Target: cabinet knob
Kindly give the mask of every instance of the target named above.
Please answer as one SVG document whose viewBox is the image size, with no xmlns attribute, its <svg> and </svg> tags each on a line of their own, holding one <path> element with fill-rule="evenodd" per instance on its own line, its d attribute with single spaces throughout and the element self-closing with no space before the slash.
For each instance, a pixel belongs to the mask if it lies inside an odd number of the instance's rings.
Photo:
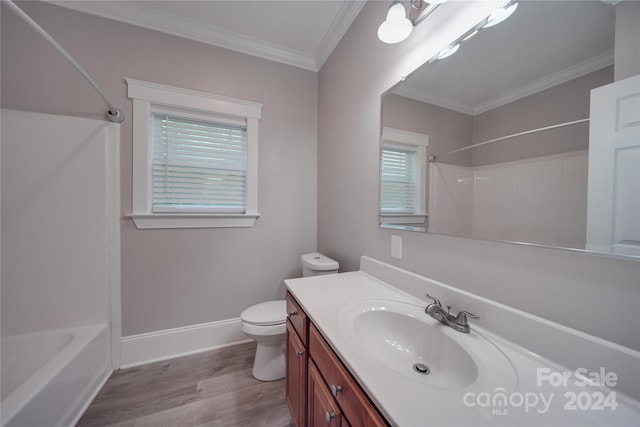
<svg viewBox="0 0 640 427">
<path fill-rule="evenodd" d="M 327 423 L 328 424 L 332 423 L 331 422 L 336 416 L 335 412 L 330 412 L 332 413 L 326 412 L 325 413 L 325 419 Z"/>
<path fill-rule="evenodd" d="M 305 352 L 305 350 L 301 350 L 303 351 L 296 351 L 296 357 L 298 357 L 298 358 L 302 356 Z"/>
<path fill-rule="evenodd" d="M 342 391 L 342 387 L 339 385 L 337 386 L 332 384 L 331 387 L 331 392 L 334 397 L 337 397 L 337 394 Z"/>
<path fill-rule="evenodd" d="M 297 312 L 293 311 L 294 312 L 289 312 L 287 313 L 287 317 L 290 318 L 297 314 Z"/>
</svg>

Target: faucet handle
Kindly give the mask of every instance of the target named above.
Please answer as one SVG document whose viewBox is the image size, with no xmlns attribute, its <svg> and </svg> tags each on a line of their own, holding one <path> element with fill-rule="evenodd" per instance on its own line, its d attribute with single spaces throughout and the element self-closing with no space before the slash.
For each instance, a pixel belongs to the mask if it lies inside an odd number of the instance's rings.
<svg viewBox="0 0 640 427">
<path fill-rule="evenodd" d="M 440 300 L 426 293 L 425 292 L 425 297 L 434 301 L 434 304 L 440 307 L 442 307 Z"/>
<path fill-rule="evenodd" d="M 469 312 L 465 310 L 462 310 L 457 314 L 456 319 L 456 323 L 460 325 L 468 325 L 467 318 L 469 317 L 473 319 L 479 319 L 479 316 Z"/>
</svg>

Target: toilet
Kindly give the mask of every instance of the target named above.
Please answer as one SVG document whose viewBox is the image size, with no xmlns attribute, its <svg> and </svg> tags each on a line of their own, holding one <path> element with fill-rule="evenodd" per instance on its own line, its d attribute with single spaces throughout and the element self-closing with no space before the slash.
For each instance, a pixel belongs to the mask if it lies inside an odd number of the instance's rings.
<svg viewBox="0 0 640 427">
<path fill-rule="evenodd" d="M 242 331 L 249 337 L 257 342 L 257 346 L 252 373 L 255 378 L 262 381 L 271 381 L 284 378 L 286 370 L 285 353 L 286 318 L 286 300 L 276 300 L 257 304 L 246 309 L 240 314 Z M 303 254 L 301 258 L 303 277 L 331 274 L 337 273 L 339 266 L 338 262 L 318 253 Z"/>
</svg>

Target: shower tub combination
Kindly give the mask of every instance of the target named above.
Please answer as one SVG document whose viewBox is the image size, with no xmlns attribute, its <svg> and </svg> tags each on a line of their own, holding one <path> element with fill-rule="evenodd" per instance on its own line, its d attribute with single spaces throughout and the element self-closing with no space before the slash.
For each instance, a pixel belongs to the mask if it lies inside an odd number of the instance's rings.
<svg viewBox="0 0 640 427">
<path fill-rule="evenodd" d="M 2 215 L 3 291 L 2 296 L 1 379 L 0 426 L 73 426 L 112 372 L 112 367 L 120 365 L 119 344 L 121 335 L 120 304 L 120 263 L 119 124 L 125 115 L 111 104 L 96 83 L 68 52 L 11 0 L 2 3 L 39 34 L 73 65 L 98 93 L 108 107 L 106 118 L 110 121 L 2 109 Z M 23 329 L 42 332 L 14 335 Z M 83 325 L 67 329 L 54 329 L 72 324 Z M 37 243 L 28 236 L 38 236 Z"/>
<path fill-rule="evenodd" d="M 2 160 L 1 171 L 2 188 L 1 239 L 2 252 L 1 415 L 1 426 L 69 426 L 74 424 L 113 368 L 119 364 L 120 319 L 120 289 L 118 161 L 119 126 L 99 120 L 1 109 Z"/>
<path fill-rule="evenodd" d="M 67 426 L 74 425 L 107 379 L 111 372 L 109 328 L 105 325 L 95 325 L 12 336 L 2 338 L 1 347 L 1 408 L 2 426 Z"/>
</svg>

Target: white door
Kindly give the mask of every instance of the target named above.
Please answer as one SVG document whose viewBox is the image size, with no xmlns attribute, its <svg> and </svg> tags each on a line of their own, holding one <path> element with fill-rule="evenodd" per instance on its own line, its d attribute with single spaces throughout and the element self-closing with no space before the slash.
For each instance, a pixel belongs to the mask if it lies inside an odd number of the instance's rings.
<svg viewBox="0 0 640 427">
<path fill-rule="evenodd" d="M 589 153 L 587 233 L 587 249 L 600 252 L 640 256 L 640 75 L 639 75 L 592 90 L 591 95 Z"/>
</svg>

